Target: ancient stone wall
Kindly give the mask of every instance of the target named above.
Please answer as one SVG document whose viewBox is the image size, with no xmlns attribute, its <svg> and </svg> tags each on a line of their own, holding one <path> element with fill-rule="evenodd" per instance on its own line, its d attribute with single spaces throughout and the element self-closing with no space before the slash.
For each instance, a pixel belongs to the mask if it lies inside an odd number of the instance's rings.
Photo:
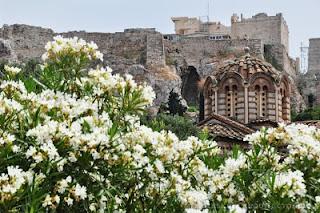
<svg viewBox="0 0 320 213">
<path fill-rule="evenodd" d="M 44 45 L 55 36 L 60 34 L 66 37 L 71 37 L 76 36 L 84 39 L 88 41 L 94 41 L 99 46 L 99 50 L 104 54 L 104 65 L 108 65 L 117 73 L 131 73 L 140 81 L 147 81 L 153 86 L 157 93 L 157 104 L 166 101 L 171 89 L 182 90 L 182 84 L 186 88 L 185 82 L 182 82 L 183 78 L 190 79 L 187 73 L 183 73 L 193 66 L 201 78 L 197 83 L 201 87 L 201 80 L 205 77 L 212 74 L 220 63 L 224 60 L 242 55 L 245 47 L 250 47 L 252 56 L 253 55 L 263 58 L 264 49 L 263 42 L 258 39 L 240 39 L 212 40 L 207 36 L 197 37 L 193 37 L 174 35 L 163 35 L 152 28 L 142 29 L 128 29 L 123 32 L 109 33 L 93 33 L 82 31 L 77 31 L 62 33 L 56 33 L 49 29 L 25 25 L 13 25 L 9 26 L 5 25 L 0 30 L 0 59 L 6 59 L 14 61 L 24 61 L 30 59 L 39 59 L 45 50 Z M 285 48 L 273 48 L 271 52 L 277 58 L 284 67 L 288 64 L 283 56 Z"/>
<path fill-rule="evenodd" d="M 320 74 L 320 38 L 309 39 L 309 49 L 308 66 L 308 72 L 316 74 Z"/>
<path fill-rule="evenodd" d="M 155 33 L 155 31 L 143 30 L 127 30 L 123 32 L 111 33 L 88 33 L 84 31 L 76 32 L 78 31 L 73 32 L 61 33 L 64 37 L 71 37 L 76 36 L 83 39 L 87 41 L 94 41 L 98 45 L 99 49 L 104 55 L 104 63 L 112 68 L 116 72 L 122 72 L 132 65 L 136 64 L 140 64 L 145 65 L 147 58 L 147 51 L 146 53 L 147 45 L 147 33 Z"/>
<path fill-rule="evenodd" d="M 296 80 L 299 70 L 299 62 L 291 58 L 288 54 L 283 44 L 265 44 L 264 47 L 264 58 L 270 63 L 277 69 L 280 71 L 285 71 L 295 80 Z"/>
<path fill-rule="evenodd" d="M 146 52 L 147 54 L 146 59 L 146 63 L 148 66 L 152 65 L 152 66 L 156 65 L 157 66 L 161 66 L 165 65 L 165 55 L 163 39 L 163 35 L 159 33 L 155 32 L 153 33 L 151 33 L 147 34 L 147 47 Z"/>
<path fill-rule="evenodd" d="M 66 37 L 71 37 L 76 36 L 87 41 L 93 41 L 98 44 L 99 49 L 104 55 L 104 65 L 110 66 L 115 73 L 128 73 L 133 75 L 135 79 L 139 82 L 143 81 L 149 83 L 158 94 L 154 104 L 159 105 L 163 102 L 167 101 L 169 94 L 171 90 L 176 90 L 181 87 L 181 81 L 180 77 L 176 75 L 175 67 L 165 66 L 165 59 L 162 39 L 162 35 L 154 29 L 128 29 L 123 32 L 111 33 L 90 33 L 83 31 L 77 31 L 62 33 L 56 33 L 49 29 L 25 25 L 13 25 L 9 26 L 5 25 L 0 30 L 0 59 L 15 61 L 26 61 L 30 59 L 36 59 L 40 60 L 41 56 L 45 51 L 45 46 L 47 42 L 52 40 L 54 36 L 59 35 Z"/>
<path fill-rule="evenodd" d="M 250 38 L 259 39 L 265 44 L 281 44 L 285 46 L 287 52 L 289 52 L 289 32 L 288 27 L 281 13 L 274 16 L 269 16 L 265 13 L 261 13 L 256 15 L 251 18 L 241 18 L 241 19 L 233 17 L 231 25 L 231 37 L 234 39 L 238 38 L 241 39 L 245 38 L 252 39 Z"/>
<path fill-rule="evenodd" d="M 167 63 L 173 64 L 177 66 L 192 66 L 196 68 L 200 76 L 204 77 L 212 74 L 213 68 L 205 69 L 208 64 L 218 63 L 222 60 L 230 56 L 238 55 L 239 56 L 244 54 L 244 48 L 249 47 L 251 51 L 251 54 L 255 55 L 261 58 L 263 57 L 263 48 L 260 40 L 256 39 L 246 40 L 211 40 L 207 37 L 195 37 L 175 36 L 165 41 L 166 59 Z"/>
<path fill-rule="evenodd" d="M 18 60 L 20 61 L 26 59 L 37 58 L 41 57 L 42 53 L 45 51 L 44 47 L 47 42 L 54 36 L 54 32 L 50 29 L 25 25 L 13 25 L 9 26 L 5 24 L 0 30 L 0 38 L 9 50 L 10 54 L 3 58 L 11 60 Z"/>
<path fill-rule="evenodd" d="M 304 98 L 309 106 L 311 106 L 320 105 L 320 38 L 309 39 L 309 46 L 308 67 L 308 72 L 304 75 L 302 80 L 301 82 L 301 86 L 303 89 L 302 91 Z"/>
</svg>

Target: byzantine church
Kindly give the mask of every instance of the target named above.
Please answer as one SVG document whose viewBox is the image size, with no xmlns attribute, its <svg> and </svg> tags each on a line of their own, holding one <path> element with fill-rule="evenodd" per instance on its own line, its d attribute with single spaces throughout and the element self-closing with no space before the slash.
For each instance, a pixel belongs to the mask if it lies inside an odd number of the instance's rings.
<svg viewBox="0 0 320 213">
<path fill-rule="evenodd" d="M 263 126 L 270 127 L 274 127 L 281 123 L 288 123 L 291 121 L 290 116 L 290 87 L 291 81 L 286 73 L 278 71 L 270 64 L 258 58 L 251 56 L 247 47 L 245 56 L 226 61 L 210 76 L 206 77 L 200 100 L 200 120 L 199 127 L 208 129 L 208 131 L 214 135 L 219 143 L 227 148 L 235 143 L 246 146 L 243 140 L 244 136 L 252 133 Z"/>
</svg>

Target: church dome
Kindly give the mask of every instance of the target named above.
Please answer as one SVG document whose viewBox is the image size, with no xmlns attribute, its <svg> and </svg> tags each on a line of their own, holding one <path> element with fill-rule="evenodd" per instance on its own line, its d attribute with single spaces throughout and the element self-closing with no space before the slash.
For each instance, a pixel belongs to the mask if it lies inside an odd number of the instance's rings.
<svg viewBox="0 0 320 213">
<path fill-rule="evenodd" d="M 275 80 L 276 80 L 280 79 L 281 73 L 281 72 L 277 70 L 269 63 L 258 58 L 254 57 L 247 53 L 246 55 L 241 57 L 226 61 L 225 61 L 223 65 L 218 68 L 218 70 L 215 75 L 217 79 L 220 79 L 227 75 L 231 73 L 236 73 L 240 75 L 241 76 L 243 80 L 248 82 L 251 77 L 256 74 L 261 73 L 266 74 L 266 75 L 271 77 Z"/>
<path fill-rule="evenodd" d="M 203 106 L 204 118 L 210 117 L 213 114 L 224 116 L 245 124 L 262 120 L 269 120 L 273 122 L 290 122 L 290 80 L 285 71 L 281 72 L 277 70 L 269 63 L 261 59 L 252 56 L 248 53 L 250 49 L 246 49 L 246 53 L 244 56 L 227 61 L 214 72 L 212 72 L 212 76 L 208 76 L 204 83 L 203 90 L 204 102 Z"/>
</svg>

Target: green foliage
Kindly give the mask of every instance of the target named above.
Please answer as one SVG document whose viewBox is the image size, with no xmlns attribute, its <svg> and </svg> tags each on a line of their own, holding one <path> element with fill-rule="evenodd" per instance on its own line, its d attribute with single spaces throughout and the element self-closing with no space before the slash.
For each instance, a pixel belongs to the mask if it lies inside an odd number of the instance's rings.
<svg viewBox="0 0 320 213">
<path fill-rule="evenodd" d="M 140 117 L 156 96 L 150 87 L 137 85 L 130 76 L 113 75 L 112 70 L 99 67 L 88 70 L 87 64 L 91 59 L 100 58 L 94 43 L 89 44 L 77 38 L 67 40 L 57 36 L 54 42 L 47 45 L 47 54 L 38 79 L 31 74 L 29 79 L 21 69 L 24 65 L 17 67 L 5 67 L 5 76 L 0 80 L 0 212 L 137 212 L 248 212 L 320 212 L 320 130 L 303 125 L 281 125 L 277 128 L 265 129 L 245 137 L 245 141 L 251 146 L 251 150 L 246 151 L 236 147 L 227 155 L 221 154 L 220 149 L 205 130 L 200 132 L 189 119 L 176 115 L 159 114 L 156 118 L 142 121 L 153 129 L 140 125 Z M 183 140 L 179 140 L 174 134 L 162 130 L 169 130 L 177 134 Z M 286 153 L 279 152 L 279 147 L 286 147 Z M 38 69 L 38 65 L 31 63 L 30 69 Z M 200 137 L 187 137 L 193 135 Z"/>
<path fill-rule="evenodd" d="M 178 114 L 179 116 L 183 116 L 183 115 L 186 111 L 187 110 L 187 106 L 183 105 L 181 96 L 180 96 L 176 93 L 172 91 L 171 90 L 169 97 L 168 104 L 167 102 L 168 109 L 170 114 L 174 115 Z"/>
<path fill-rule="evenodd" d="M 155 117 L 155 118 L 151 119 L 143 118 L 142 121 L 143 124 L 151 128 L 155 131 L 159 131 L 163 130 L 170 131 L 176 134 L 179 138 L 179 139 L 184 140 L 188 138 L 190 136 L 198 136 L 201 132 L 192 121 L 182 116 L 176 115 L 160 114 Z"/>
<path fill-rule="evenodd" d="M 292 115 L 292 120 L 295 121 L 299 121 L 316 120 L 320 120 L 320 106 L 312 108 L 309 108 L 302 112 L 297 114 L 298 113 L 293 112 Z"/>
<path fill-rule="evenodd" d="M 188 112 L 199 112 L 198 107 L 196 106 L 188 106 Z"/>
</svg>

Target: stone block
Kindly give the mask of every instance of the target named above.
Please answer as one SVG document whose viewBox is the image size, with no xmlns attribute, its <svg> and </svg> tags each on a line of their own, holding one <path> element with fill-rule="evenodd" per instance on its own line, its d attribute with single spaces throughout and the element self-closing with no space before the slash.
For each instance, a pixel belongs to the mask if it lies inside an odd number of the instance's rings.
<svg viewBox="0 0 320 213">
<path fill-rule="evenodd" d="M 249 103 L 249 108 L 256 108 L 256 104 L 254 103 Z"/>
</svg>

